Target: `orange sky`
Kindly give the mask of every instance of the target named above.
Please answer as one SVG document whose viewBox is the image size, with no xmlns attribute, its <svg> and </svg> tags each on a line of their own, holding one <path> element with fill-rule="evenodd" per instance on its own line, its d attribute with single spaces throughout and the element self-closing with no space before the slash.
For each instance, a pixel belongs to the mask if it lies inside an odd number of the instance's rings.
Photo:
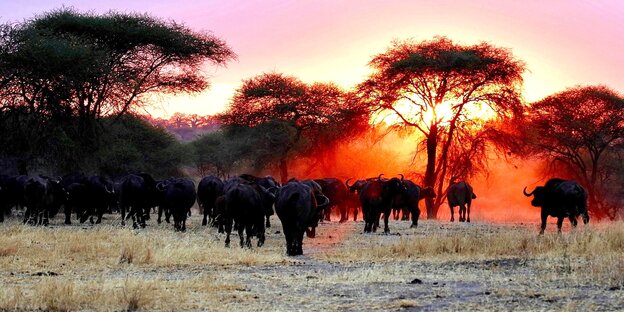
<svg viewBox="0 0 624 312">
<path fill-rule="evenodd" d="M 194 29 L 211 31 L 226 41 L 240 58 L 224 68 L 207 68 L 212 84 L 211 90 L 192 97 L 184 96 L 159 98 L 160 104 L 150 111 L 156 116 L 169 115 L 177 111 L 188 113 L 211 114 L 223 110 L 233 92 L 240 84 L 241 80 L 267 71 L 277 71 L 296 76 L 307 82 L 318 81 L 333 81 L 347 88 L 363 80 L 369 72 L 367 64 L 373 55 L 385 51 L 393 39 L 414 38 L 418 40 L 430 39 L 436 35 L 444 35 L 460 43 L 471 44 L 481 41 L 487 41 L 501 47 L 511 48 L 515 56 L 525 61 L 529 70 L 525 76 L 525 95 L 529 102 L 578 84 L 604 84 L 620 92 L 624 92 L 624 22 L 624 1 L 591 1 L 565 0 L 531 1 L 472 0 L 460 1 L 368 1 L 359 0 L 339 1 L 277 1 L 273 0 L 251 1 L 174 1 L 128 0 L 72 1 L 36 0 L 26 2 L 2 0 L 0 4 L 0 22 L 15 22 L 64 5 L 86 11 L 105 12 L 109 10 L 143 12 L 184 23 Z"/>
</svg>

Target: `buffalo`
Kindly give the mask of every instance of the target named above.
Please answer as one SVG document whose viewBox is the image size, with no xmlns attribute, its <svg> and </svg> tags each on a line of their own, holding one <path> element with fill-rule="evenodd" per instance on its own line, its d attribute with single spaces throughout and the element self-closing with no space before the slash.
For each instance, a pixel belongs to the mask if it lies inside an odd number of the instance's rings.
<svg viewBox="0 0 624 312">
<path fill-rule="evenodd" d="M 425 198 L 435 198 L 436 194 L 431 187 L 422 188 L 416 184 L 409 180 L 404 180 L 404 184 L 406 188 L 405 192 L 399 194 L 393 199 L 392 207 L 397 210 L 401 210 L 403 213 L 403 220 L 408 220 L 410 214 L 412 222 L 411 227 L 414 228 L 418 226 L 419 217 L 421 212 L 419 208 L 419 201 Z"/>
<path fill-rule="evenodd" d="M 169 215 L 173 215 L 174 221 L 174 227 L 175 231 L 186 231 L 186 220 L 191 208 L 194 204 L 196 200 L 196 196 L 195 185 L 193 181 L 187 178 L 180 178 L 176 179 L 169 179 L 157 184 L 156 187 L 158 191 L 162 194 L 161 199 L 162 200 L 159 204 L 158 215 L 158 223 L 160 223 L 163 211 L 164 211 Z"/>
<path fill-rule="evenodd" d="M 349 196 L 347 201 L 348 205 L 352 208 L 353 214 L 353 221 L 357 221 L 358 211 L 361 204 L 359 198 L 359 194 L 367 183 L 377 178 L 362 180 L 357 180 L 351 185 L 348 184 L 351 179 L 347 179 L 345 184 L 349 192 Z"/>
<path fill-rule="evenodd" d="M 287 243 L 287 254 L 290 256 L 303 255 L 302 244 L 304 231 L 310 237 L 314 237 L 316 228 L 319 220 L 319 216 L 322 216 L 322 209 L 318 209 L 317 200 L 317 196 L 321 199 L 323 195 L 319 195 L 315 196 L 313 188 L 308 185 L 294 179 L 291 180 L 279 190 L 276 202 L 276 212 L 282 224 L 283 230 Z M 323 205 L 327 205 L 329 201 L 325 196 Z"/>
<path fill-rule="evenodd" d="M 450 208 L 451 216 L 450 222 L 454 222 L 454 207 L 459 205 L 459 222 L 470 222 L 470 213 L 471 203 L 473 199 L 476 199 L 476 196 L 470 184 L 464 181 L 460 181 L 462 182 L 452 183 L 449 187 L 447 193 L 447 200 Z"/>
<path fill-rule="evenodd" d="M 350 205 L 349 198 L 350 196 L 349 191 L 345 184 L 340 180 L 336 178 L 322 178 L 313 180 L 321 186 L 323 195 L 329 199 L 330 204 L 325 208 L 324 219 L 326 221 L 330 221 L 330 217 L 333 206 L 337 208 L 340 215 L 340 223 L 347 221 L 348 217 L 348 209 Z"/>
<path fill-rule="evenodd" d="M 230 237 L 233 222 L 235 222 L 239 237 L 241 247 L 251 247 L 251 237 L 255 235 L 258 239 L 257 246 L 260 247 L 264 244 L 265 236 L 265 213 L 263 196 L 273 196 L 268 192 L 259 192 L 254 184 L 243 182 L 241 183 L 232 183 L 226 187 L 224 198 L 224 210 L 221 217 L 224 223 L 224 228 L 226 235 L 225 246 L 229 248 L 230 242 Z M 243 235 L 244 231 L 246 235 L 246 241 Z"/>
<path fill-rule="evenodd" d="M 299 181 L 293 178 L 289 182 L 291 181 L 300 182 L 310 187 L 313 195 L 317 202 L 317 206 L 319 213 L 318 215 L 319 221 L 322 221 L 324 217 L 326 209 L 330 203 L 329 199 L 323 194 L 323 190 L 320 184 L 313 180 L 307 180 Z M 315 235 L 315 231 L 316 227 L 313 227 L 311 231 L 311 237 L 313 238 Z"/>
<path fill-rule="evenodd" d="M 387 180 L 381 178 L 383 174 L 381 174 L 376 180 L 370 181 L 363 187 L 360 193 L 360 200 L 364 217 L 365 224 L 364 231 L 365 233 L 376 232 L 379 220 L 382 213 L 384 214 L 384 233 L 389 233 L 389 229 L 388 222 L 391 211 L 392 203 L 394 198 L 406 192 L 403 175 L 401 178 L 394 178 Z"/>
<path fill-rule="evenodd" d="M 128 217 L 132 217 L 134 228 L 145 227 L 150 208 L 155 206 L 156 197 L 155 181 L 149 178 L 145 178 L 140 175 L 131 174 L 123 178 L 120 187 L 119 202 L 121 210 L 122 225 L 125 225 L 125 221 Z M 128 211 L 128 215 L 126 217 L 126 211 Z"/>
<path fill-rule="evenodd" d="M 54 179 L 42 176 L 29 177 L 25 182 L 23 194 L 24 196 L 24 205 L 27 207 L 24 215 L 24 222 L 33 225 L 49 225 L 50 212 L 55 208 L 55 203 L 61 200 L 64 200 L 63 195 L 55 200 L 55 196 L 62 194 L 62 187 L 59 180 Z"/>
<path fill-rule="evenodd" d="M 82 224 L 89 218 L 91 223 L 101 224 L 103 213 L 111 209 L 109 207 L 115 203 L 115 199 L 114 186 L 112 181 L 102 176 L 93 176 L 89 177 L 76 175 L 62 181 L 66 186 L 68 199 L 65 205 L 65 224 L 71 224 L 70 217 L 72 210 L 76 213 L 78 219 Z M 95 222 L 93 219 L 94 215 L 98 218 Z"/>
<path fill-rule="evenodd" d="M 272 176 L 259 177 L 249 174 L 242 174 L 238 177 L 248 182 L 256 185 L 261 187 L 265 190 L 269 192 L 273 195 L 271 198 L 274 198 L 280 185 Z M 270 203 L 266 202 L 267 206 L 264 207 L 265 211 L 266 223 L 265 225 L 267 228 L 271 226 L 270 222 L 270 218 L 274 213 L 273 205 L 274 203 L 272 200 Z"/>
<path fill-rule="evenodd" d="M 198 185 L 197 194 L 197 198 L 198 204 L 203 211 L 203 216 L 202 225 L 207 225 L 209 221 L 210 223 L 214 223 L 216 215 L 216 208 L 217 198 L 223 195 L 224 183 L 218 177 L 214 176 L 209 176 L 202 178 Z"/>
<path fill-rule="evenodd" d="M 546 227 L 546 223 L 548 216 L 556 217 L 558 230 L 560 233 L 562 227 L 563 219 L 568 217 L 573 227 L 577 226 L 577 217 L 581 216 L 585 225 L 589 222 L 589 217 L 587 203 L 588 195 L 586 189 L 577 182 L 572 180 L 565 180 L 557 178 L 552 178 L 543 186 L 538 186 L 531 192 L 527 193 L 526 186 L 523 190 L 523 194 L 528 197 L 533 196 L 531 205 L 535 207 L 541 207 L 541 225 L 540 234 L 543 234 Z"/>
</svg>

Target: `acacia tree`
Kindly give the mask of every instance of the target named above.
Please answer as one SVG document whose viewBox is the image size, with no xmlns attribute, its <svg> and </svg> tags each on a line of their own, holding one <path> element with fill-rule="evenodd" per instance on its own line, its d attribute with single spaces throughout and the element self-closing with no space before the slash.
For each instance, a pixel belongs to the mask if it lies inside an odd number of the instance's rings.
<svg viewBox="0 0 624 312">
<path fill-rule="evenodd" d="M 278 160 L 281 181 L 285 183 L 288 179 L 288 161 L 295 156 L 295 149 L 305 154 L 306 148 L 304 142 L 309 143 L 307 149 L 316 149 L 326 147 L 318 145 L 321 135 L 327 140 L 335 140 L 348 136 L 361 130 L 366 127 L 368 120 L 368 114 L 361 106 L 336 85 L 329 83 L 316 83 L 309 85 L 292 76 L 288 76 L 278 73 L 265 73 L 244 81 L 241 87 L 237 90 L 227 111 L 222 117 L 223 123 L 230 126 L 256 127 L 271 122 L 279 122 L 280 125 L 292 128 L 292 135 L 287 135 L 288 141 L 279 140 L 279 146 L 274 153 Z M 343 131 L 331 131 L 336 125 L 340 125 Z"/>
<path fill-rule="evenodd" d="M 390 112 L 398 118 L 400 127 L 418 132 L 422 135 L 427 157 L 427 163 L 423 181 L 425 186 L 434 188 L 438 195 L 436 199 L 426 199 L 427 212 L 428 218 L 435 218 L 438 210 L 444 199 L 448 184 L 449 176 L 456 176 L 449 166 L 453 149 L 467 143 L 458 140 L 457 134 L 465 131 L 467 125 L 486 121 L 469 117 L 470 107 L 475 109 L 486 107 L 498 117 L 505 118 L 522 112 L 523 108 L 521 97 L 522 74 L 525 68 L 522 62 L 514 58 L 509 50 L 492 46 L 487 43 L 465 46 L 459 45 L 444 37 L 437 37 L 430 41 L 416 42 L 410 41 L 396 42 L 385 52 L 373 57 L 369 64 L 374 69 L 374 73 L 358 87 L 359 93 L 372 110 Z"/>
<path fill-rule="evenodd" d="M 528 146 L 528 151 L 534 155 L 546 157 L 577 179 L 588 189 L 590 209 L 597 217 L 615 218 L 619 204 L 609 201 L 607 193 L 614 191 L 609 186 L 614 183 L 621 185 L 608 159 L 613 158 L 619 159 L 624 141 L 624 97 L 604 86 L 588 86 L 571 88 L 548 97 L 531 105 L 526 124 L 522 127 Z"/>
<path fill-rule="evenodd" d="M 17 25 L 3 25 L 0 30 L 0 109 L 23 108 L 42 117 L 43 121 L 64 125 L 65 131 L 87 143 L 92 143 L 98 132 L 97 121 L 106 116 L 116 115 L 120 116 L 146 104 L 145 94 L 152 93 L 198 92 L 208 87 L 208 80 L 202 69 L 205 63 L 224 64 L 236 56 L 223 41 L 210 34 L 196 32 L 178 23 L 158 19 L 147 15 L 110 12 L 106 14 L 80 13 L 70 8 L 63 8 L 35 17 Z"/>
</svg>

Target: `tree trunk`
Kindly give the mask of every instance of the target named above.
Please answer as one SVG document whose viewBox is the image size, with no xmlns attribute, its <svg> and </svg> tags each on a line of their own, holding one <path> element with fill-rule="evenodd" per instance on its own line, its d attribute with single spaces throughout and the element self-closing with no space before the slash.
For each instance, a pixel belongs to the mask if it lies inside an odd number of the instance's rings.
<svg viewBox="0 0 624 312">
<path fill-rule="evenodd" d="M 437 125 L 433 124 L 431 127 L 426 139 L 427 160 L 427 164 L 426 169 L 424 180 L 424 186 L 434 189 L 436 179 L 435 172 L 435 168 L 437 153 L 437 138 L 438 132 Z M 427 213 L 427 219 L 435 219 L 437 216 L 437 208 L 436 210 L 433 198 L 426 198 L 425 202 Z"/>
<path fill-rule="evenodd" d="M 279 164 L 280 178 L 282 185 L 286 184 L 288 181 L 288 171 L 287 160 L 284 158 L 280 160 Z"/>
</svg>

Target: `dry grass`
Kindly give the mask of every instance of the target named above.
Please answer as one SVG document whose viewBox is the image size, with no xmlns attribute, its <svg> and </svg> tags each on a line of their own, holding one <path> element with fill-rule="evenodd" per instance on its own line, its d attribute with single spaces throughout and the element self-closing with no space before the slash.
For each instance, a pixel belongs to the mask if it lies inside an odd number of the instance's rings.
<svg viewBox="0 0 624 312">
<path fill-rule="evenodd" d="M 539 236 L 533 229 L 525 228 L 516 228 L 497 230 L 486 229 L 482 226 L 464 228 L 460 231 L 440 231 L 415 235 L 405 238 L 401 237 L 398 242 L 388 244 L 384 239 L 378 239 L 374 236 L 356 236 L 349 242 L 345 242 L 344 247 L 325 253 L 326 259 L 345 261 L 364 260 L 386 260 L 393 261 L 399 259 L 473 259 L 499 257 L 539 257 L 566 253 L 572 256 L 585 256 L 619 254 L 624 253 L 624 222 L 602 224 L 598 227 L 582 229 L 560 235 L 556 234 L 550 234 Z"/>
<path fill-rule="evenodd" d="M 327 310 L 360 310 L 364 301 L 367 310 L 435 309 L 436 305 L 457 297 L 454 291 L 443 283 L 471 290 L 481 297 L 486 290 L 492 295 L 460 306 L 455 302 L 441 307 L 447 310 L 470 308 L 479 309 L 522 309 L 524 304 L 533 304 L 535 309 L 542 309 L 553 302 L 563 302 L 556 308 L 563 310 L 585 310 L 606 309 L 600 302 L 590 300 L 582 303 L 566 302 L 566 298 L 583 296 L 588 288 L 599 292 L 608 287 L 624 287 L 624 223 L 599 224 L 558 235 L 553 232 L 540 237 L 533 226 L 477 224 L 465 225 L 426 221 L 417 229 L 408 229 L 409 223 L 394 223 L 390 226 L 402 235 L 360 235 L 361 223 L 321 225 L 317 239 L 304 239 L 304 257 L 290 258 L 285 256 L 284 240 L 279 223 L 268 231 L 266 245 L 252 250 L 237 248 L 237 235 L 232 236 L 233 248 L 223 248 L 223 237 L 213 230 L 197 226 L 199 219 L 193 219 L 187 233 L 175 233 L 170 225 L 150 225 L 147 229 L 138 231 L 111 225 L 81 227 L 77 226 L 39 227 L 24 226 L 14 221 L 0 225 L 0 310 L 46 310 L 51 311 L 106 310 L 120 311 L 244 309 L 267 310 L 298 310 L 322 306 Z M 624 301 L 622 292 L 609 292 L 603 295 L 613 301 L 609 307 Z M 424 281 L 422 285 L 409 285 L 416 276 Z"/>
</svg>

